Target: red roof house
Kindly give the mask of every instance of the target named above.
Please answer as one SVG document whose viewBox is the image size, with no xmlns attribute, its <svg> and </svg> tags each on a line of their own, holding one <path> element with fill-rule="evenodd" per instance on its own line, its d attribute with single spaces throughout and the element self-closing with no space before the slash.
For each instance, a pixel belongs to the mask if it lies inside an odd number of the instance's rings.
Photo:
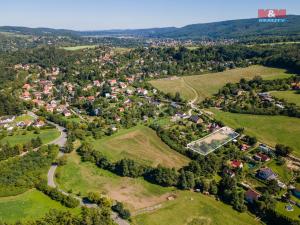
<svg viewBox="0 0 300 225">
<path fill-rule="evenodd" d="M 243 163 L 241 161 L 237 160 L 233 160 L 231 163 L 231 166 L 234 168 L 243 168 Z"/>
<path fill-rule="evenodd" d="M 252 189 L 248 189 L 246 193 L 245 194 L 245 198 L 247 202 L 252 203 L 256 200 L 258 200 L 261 195 L 259 193 Z"/>
</svg>

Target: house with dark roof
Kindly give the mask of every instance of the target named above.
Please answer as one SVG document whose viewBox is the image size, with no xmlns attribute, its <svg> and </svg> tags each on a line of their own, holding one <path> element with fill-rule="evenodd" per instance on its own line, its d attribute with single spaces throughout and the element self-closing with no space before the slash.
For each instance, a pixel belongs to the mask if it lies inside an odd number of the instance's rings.
<svg viewBox="0 0 300 225">
<path fill-rule="evenodd" d="M 260 169 L 257 173 L 258 178 L 259 178 L 263 180 L 269 180 L 267 181 L 271 180 L 276 179 L 277 176 L 276 175 L 270 168 L 264 168 Z"/>
<path fill-rule="evenodd" d="M 261 194 L 256 191 L 252 189 L 248 189 L 245 193 L 245 198 L 247 202 L 252 203 L 260 198 Z"/>
<path fill-rule="evenodd" d="M 203 122 L 203 120 L 197 115 L 193 115 L 190 117 L 190 121 L 191 121 L 198 124 Z"/>
<path fill-rule="evenodd" d="M 257 161 L 265 162 L 271 160 L 269 159 L 271 158 L 266 155 L 261 153 L 258 153 L 252 157 Z"/>
</svg>

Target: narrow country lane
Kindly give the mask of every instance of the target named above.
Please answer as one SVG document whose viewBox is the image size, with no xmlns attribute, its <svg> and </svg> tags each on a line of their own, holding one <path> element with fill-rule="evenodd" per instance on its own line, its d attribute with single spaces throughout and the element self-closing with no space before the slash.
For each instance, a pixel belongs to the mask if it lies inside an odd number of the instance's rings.
<svg viewBox="0 0 300 225">
<path fill-rule="evenodd" d="M 48 144 L 53 144 L 58 145 L 62 149 L 65 145 L 67 141 L 67 134 L 64 127 L 61 126 L 50 121 L 46 122 L 56 127 L 60 132 L 60 136 L 56 139 Z M 55 188 L 57 188 L 56 184 L 55 183 L 55 172 L 58 166 L 57 164 L 52 164 L 48 172 L 47 176 L 47 180 L 48 186 Z M 117 213 L 113 212 L 112 211 L 111 217 L 117 225 L 130 225 L 128 221 L 121 218 Z M 93 208 L 98 207 L 97 205 L 89 202 L 84 201 L 84 199 L 80 197 L 71 195 L 73 196 L 72 197 L 78 200 L 79 200 L 81 206 L 84 206 L 88 208 Z M 69 196 L 70 194 L 61 189 L 58 188 L 58 192 L 59 191 L 63 194 Z M 28 112 L 28 114 L 36 119 L 38 118 L 38 116 L 32 112 Z M 57 157 L 58 158 L 62 157 L 64 154 L 60 149 L 59 153 Z"/>
</svg>

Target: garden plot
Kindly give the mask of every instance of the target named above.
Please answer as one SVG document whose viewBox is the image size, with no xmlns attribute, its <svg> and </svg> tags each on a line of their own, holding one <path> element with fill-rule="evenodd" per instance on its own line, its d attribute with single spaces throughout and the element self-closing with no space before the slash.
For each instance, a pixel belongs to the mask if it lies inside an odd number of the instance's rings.
<svg viewBox="0 0 300 225">
<path fill-rule="evenodd" d="M 239 134 L 237 133 L 232 129 L 228 127 L 223 127 L 205 137 L 198 140 L 192 142 L 187 145 L 187 149 L 188 148 L 202 155 L 206 155 L 214 151 L 227 143 L 231 141 L 239 136 Z"/>
</svg>

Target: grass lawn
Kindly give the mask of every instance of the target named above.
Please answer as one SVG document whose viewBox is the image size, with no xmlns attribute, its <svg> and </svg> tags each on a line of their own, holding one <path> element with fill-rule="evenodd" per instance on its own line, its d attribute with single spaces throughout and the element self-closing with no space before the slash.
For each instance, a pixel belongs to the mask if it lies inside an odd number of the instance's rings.
<svg viewBox="0 0 300 225">
<path fill-rule="evenodd" d="M 284 99 L 288 102 L 290 103 L 294 103 L 298 106 L 300 106 L 300 94 L 299 94 L 295 91 L 273 91 L 275 92 L 271 92 L 271 95 L 275 97 L 280 99 Z"/>
<path fill-rule="evenodd" d="M 291 117 L 283 116 L 254 115 L 246 114 L 240 114 L 225 112 L 215 109 L 209 109 L 215 114 L 215 118 L 222 121 L 227 125 L 233 128 L 245 127 L 245 133 L 257 137 L 260 141 L 265 143 L 271 146 L 274 146 L 278 143 L 284 144 L 290 146 L 294 148 L 293 154 L 300 157 L 300 141 L 299 137 L 300 131 L 300 119 Z"/>
<path fill-rule="evenodd" d="M 36 190 L 32 189 L 20 195 L 0 198 L 0 222 L 5 222 L 12 223 L 18 221 L 25 221 L 33 219 L 37 219 L 43 217 L 50 209 L 69 210 L 65 207 L 59 203 L 51 199 L 43 193 Z M 79 213 L 79 209 L 75 209 L 72 211 L 78 211 Z"/>
<path fill-rule="evenodd" d="M 16 117 L 15 121 L 13 122 L 17 122 L 15 123 L 22 121 L 34 121 L 34 118 L 32 116 L 26 114 Z"/>
<path fill-rule="evenodd" d="M 83 121 L 78 117 L 66 117 L 62 118 L 67 122 L 71 122 L 80 123 Z"/>
<path fill-rule="evenodd" d="M 188 159 L 184 156 L 178 153 L 167 146 L 156 134 L 156 132 L 149 128 L 144 126 L 137 126 L 133 128 L 121 130 L 117 133 L 109 137 L 105 137 L 92 143 L 95 148 L 100 151 L 110 159 L 116 161 L 120 159 L 127 158 L 133 159 L 138 161 L 146 165 L 156 166 L 160 164 L 167 167 L 172 167 L 179 168 L 188 163 Z"/>
<path fill-rule="evenodd" d="M 272 160 L 271 162 L 266 165 L 271 168 L 273 171 L 274 172 L 278 175 L 280 180 L 287 183 L 291 180 L 292 176 L 292 171 L 289 170 L 286 165 L 277 165 L 275 160 Z"/>
<path fill-rule="evenodd" d="M 58 130 L 54 129 L 48 129 L 44 130 L 40 130 L 40 134 L 34 134 L 34 131 L 26 131 L 28 132 L 24 135 L 23 135 L 21 130 L 19 133 L 12 136 L 8 136 L 0 140 L 1 143 L 7 143 L 7 142 L 12 145 L 20 144 L 24 144 L 29 142 L 32 138 L 36 138 L 39 136 L 44 144 L 48 143 L 54 140 L 60 136 L 60 134 Z"/>
<path fill-rule="evenodd" d="M 293 209 L 295 210 L 291 211 L 288 211 L 284 208 L 290 203 L 278 202 L 276 205 L 276 210 L 277 212 L 286 216 L 290 218 L 295 220 L 299 220 L 300 210 L 300 208 L 295 205 L 293 205 Z M 295 200 L 298 201 L 299 203 L 299 199 Z M 292 199 L 294 200 L 296 199 Z"/>
<path fill-rule="evenodd" d="M 107 194 L 112 199 L 124 202 L 129 209 L 133 211 L 146 207 L 154 205 L 159 203 L 165 201 L 167 197 L 174 188 L 164 188 L 160 186 L 152 184 L 140 178 L 136 179 L 118 176 L 108 171 L 100 169 L 94 164 L 87 162 L 82 162 L 75 151 L 68 155 L 68 161 L 66 165 L 58 168 L 56 179 L 56 181 L 60 188 L 66 191 L 72 190 L 74 194 L 80 193 L 83 197 L 90 191 Z"/>
<path fill-rule="evenodd" d="M 66 47 L 62 47 L 62 49 L 70 51 L 74 51 L 79 50 L 90 48 L 94 48 L 98 45 L 83 45 L 81 46 L 74 46 Z"/>
<path fill-rule="evenodd" d="M 213 224 L 228 225 L 237 224 L 241 225 L 252 224 L 259 224 L 253 217 L 246 213 L 239 213 L 231 208 L 231 206 L 225 204 L 219 201 L 216 201 L 214 198 L 197 193 L 186 191 L 177 191 L 177 198 L 174 200 L 168 201 L 162 204 L 162 207 L 154 211 L 138 215 L 133 218 L 134 224 L 141 225 L 160 225 L 164 224 L 181 225 L 196 225 Z"/>
<path fill-rule="evenodd" d="M 181 93 L 182 97 L 188 100 L 195 98 L 196 96 L 191 87 L 196 90 L 198 96 L 198 101 L 202 101 L 207 97 L 209 97 L 218 92 L 219 89 L 229 82 L 239 82 L 240 78 L 251 79 L 256 76 L 260 76 L 264 79 L 268 79 L 283 78 L 288 76 L 288 74 L 285 70 L 281 69 L 265 67 L 263 66 L 256 65 L 245 68 L 239 68 L 231 70 L 227 70 L 223 72 L 215 73 L 211 73 L 200 75 L 189 76 L 179 77 L 178 79 L 172 80 L 165 79 L 161 80 L 154 80 L 149 82 L 160 90 L 169 93 L 174 94 L 177 92 Z"/>
</svg>

